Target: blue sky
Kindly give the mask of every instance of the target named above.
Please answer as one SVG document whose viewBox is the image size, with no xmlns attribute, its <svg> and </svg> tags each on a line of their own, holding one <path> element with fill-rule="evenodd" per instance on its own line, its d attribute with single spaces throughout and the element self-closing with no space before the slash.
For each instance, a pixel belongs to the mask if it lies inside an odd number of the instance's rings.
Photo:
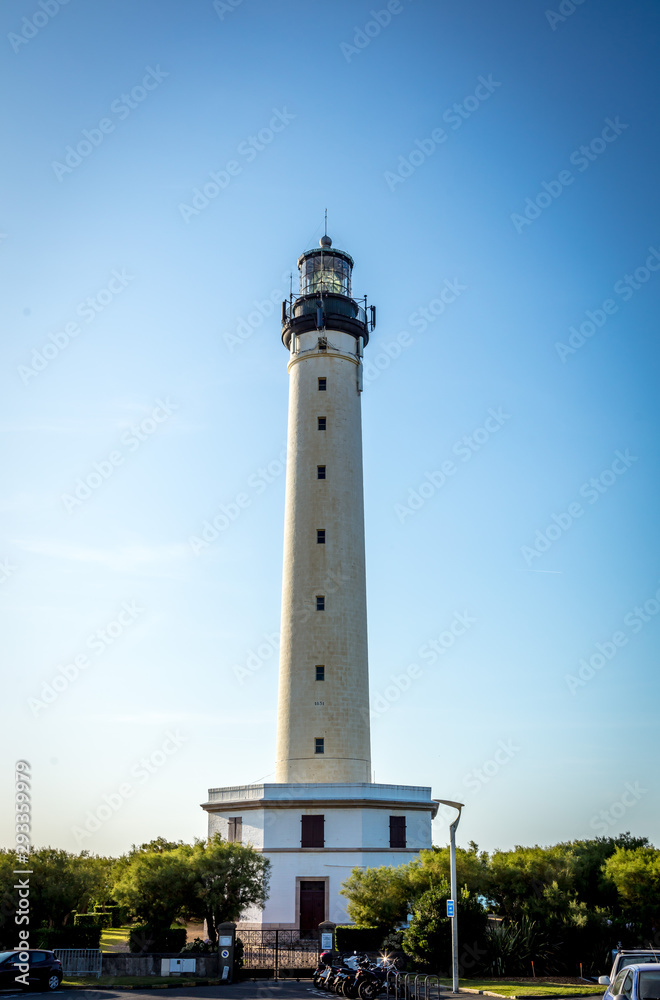
<svg viewBox="0 0 660 1000">
<path fill-rule="evenodd" d="M 660 228 L 657 186 L 658 5 L 620 0 L 551 3 L 547 0 L 412 0 L 391 4 L 186 0 L 5 1 L 0 10 L 6 151 L 2 167 L 3 365 L 2 605 L 5 671 L 1 794 L 11 801 L 14 759 L 33 765 L 33 842 L 113 854 L 158 835 L 189 840 L 204 833 L 206 788 L 253 781 L 273 775 L 287 400 L 286 354 L 280 342 L 279 305 L 299 253 L 319 239 L 327 206 L 330 236 L 355 257 L 354 291 L 378 305 L 378 324 L 368 348 L 363 411 L 373 758 L 376 781 L 431 785 L 436 796 L 466 802 L 458 838 L 489 849 L 630 831 L 660 841 L 656 767 L 659 620 L 657 334 Z M 248 500 L 219 536 L 196 553 L 189 540 L 242 493 Z M 12 843 L 12 814 L 4 809 L 1 842 Z M 438 818 L 435 841 L 447 840 L 445 818 Z"/>
</svg>

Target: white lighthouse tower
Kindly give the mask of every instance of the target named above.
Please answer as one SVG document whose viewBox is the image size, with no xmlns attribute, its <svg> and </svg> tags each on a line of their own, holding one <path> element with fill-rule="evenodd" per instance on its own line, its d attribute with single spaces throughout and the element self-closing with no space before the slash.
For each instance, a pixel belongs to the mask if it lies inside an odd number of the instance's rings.
<svg viewBox="0 0 660 1000">
<path fill-rule="evenodd" d="M 428 787 L 373 784 L 371 771 L 361 419 L 362 355 L 375 324 L 375 309 L 351 297 L 353 259 L 324 236 L 317 247 L 299 256 L 300 294 L 282 306 L 282 340 L 289 353 L 288 370 L 290 380 L 276 769 L 274 783 L 210 789 L 204 808 L 209 814 L 209 833 L 251 844 L 271 859 L 271 889 L 265 909 L 245 912 L 239 926 L 314 931 L 321 921 L 346 922 L 345 901 L 338 890 L 352 868 L 404 864 L 421 849 L 431 847 L 431 821 L 439 808 Z"/>
<path fill-rule="evenodd" d="M 369 336 L 365 313 L 351 297 L 352 258 L 345 252 L 331 249 L 331 238 L 324 236 L 320 248 L 304 252 L 298 261 L 301 279 L 300 297 L 283 310 L 283 342 L 289 350 L 289 401 L 280 672 L 276 774 L 277 782 L 371 782 L 361 419 L 362 353 Z"/>
</svg>

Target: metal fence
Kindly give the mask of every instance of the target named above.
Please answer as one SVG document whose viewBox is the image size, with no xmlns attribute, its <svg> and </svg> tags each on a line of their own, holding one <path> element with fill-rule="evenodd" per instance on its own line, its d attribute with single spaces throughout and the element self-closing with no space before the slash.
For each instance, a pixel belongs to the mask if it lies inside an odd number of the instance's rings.
<svg viewBox="0 0 660 1000">
<path fill-rule="evenodd" d="M 280 970 L 295 969 L 314 969 L 318 963 L 319 952 L 318 935 L 308 940 L 301 936 L 298 930 L 239 930 L 236 936 L 243 944 L 243 968 L 247 970 L 254 969 L 272 969 L 276 978 Z"/>
<path fill-rule="evenodd" d="M 65 949 L 55 948 L 54 953 L 62 964 L 63 976 L 78 975 L 101 975 L 102 961 L 102 951 L 95 949 Z"/>
</svg>

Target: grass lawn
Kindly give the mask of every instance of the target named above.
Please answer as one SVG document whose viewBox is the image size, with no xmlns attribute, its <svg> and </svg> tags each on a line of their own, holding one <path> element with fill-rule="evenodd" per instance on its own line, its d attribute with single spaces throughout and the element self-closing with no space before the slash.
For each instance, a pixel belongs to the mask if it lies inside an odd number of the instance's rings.
<svg viewBox="0 0 660 1000">
<path fill-rule="evenodd" d="M 91 976 L 83 976 L 81 977 L 65 977 L 62 981 L 61 988 L 69 988 L 73 986 L 95 987 L 102 986 L 113 986 L 119 988 L 128 988 L 151 987 L 162 988 L 168 986 L 176 987 L 189 986 L 199 983 L 205 985 L 214 985 L 219 983 L 219 979 L 202 979 L 194 977 L 174 976 L 165 977 L 153 976 L 103 976 L 99 977 Z"/>
<path fill-rule="evenodd" d="M 128 946 L 129 936 L 131 928 L 128 926 L 116 928 L 103 928 L 100 943 L 100 950 L 108 952 L 128 952 L 129 948 Z"/>
<path fill-rule="evenodd" d="M 531 982 L 523 983 L 504 979 L 500 981 L 491 979 L 475 980 L 461 979 L 459 983 L 459 988 L 485 991 L 495 993 L 509 998 L 522 997 L 536 997 L 583 996 L 587 995 L 602 996 L 606 987 L 586 983 L 582 985 L 570 985 L 559 982 L 555 983 L 544 980 L 537 983 Z M 452 983 L 451 979 L 441 979 L 439 983 L 451 987 Z"/>
</svg>

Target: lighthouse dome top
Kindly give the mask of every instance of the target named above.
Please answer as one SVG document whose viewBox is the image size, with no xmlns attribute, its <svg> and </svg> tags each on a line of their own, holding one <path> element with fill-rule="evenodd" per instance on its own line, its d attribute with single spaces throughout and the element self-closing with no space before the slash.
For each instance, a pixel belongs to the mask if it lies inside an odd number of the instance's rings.
<svg viewBox="0 0 660 1000">
<path fill-rule="evenodd" d="M 354 260 L 346 251 L 333 248 L 331 238 L 325 235 L 319 242 L 320 246 L 304 251 L 300 256 L 297 262 L 300 273 L 300 295 L 326 292 L 351 297 L 351 277 Z"/>
</svg>

